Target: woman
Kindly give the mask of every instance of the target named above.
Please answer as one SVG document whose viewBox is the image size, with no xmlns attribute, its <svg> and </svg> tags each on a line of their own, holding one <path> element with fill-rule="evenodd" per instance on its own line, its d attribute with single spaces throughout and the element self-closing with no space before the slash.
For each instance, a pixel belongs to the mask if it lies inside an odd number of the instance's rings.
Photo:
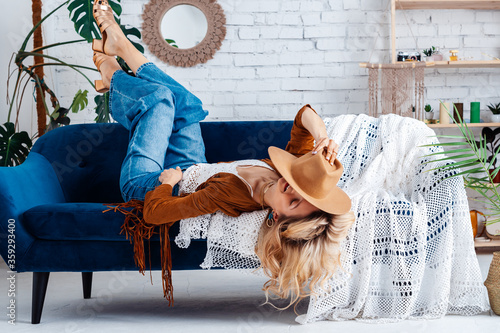
<svg viewBox="0 0 500 333">
<path fill-rule="evenodd" d="M 268 148 L 271 160 L 252 160 L 241 162 L 207 165 L 212 171 L 212 175 L 192 192 L 177 196 L 178 184 L 183 179 L 183 171 L 194 165 L 206 163 L 199 122 L 206 117 L 201 101 L 150 62 L 130 43 L 114 20 L 112 12 L 106 1 L 95 1 L 94 14 L 104 39 L 93 41 L 94 61 L 103 79 L 95 83 L 98 91 L 110 90 L 110 108 L 113 118 L 131 131 L 127 154 L 122 166 L 120 184 L 125 203 L 117 208 L 128 215 L 123 227 L 127 235 L 133 237 L 136 262 L 144 270 L 143 239 L 149 239 L 155 227 L 159 227 L 163 246 L 163 276 L 165 296 L 171 301 L 170 260 L 169 254 L 168 227 L 176 221 L 221 211 L 230 216 L 238 216 L 242 213 L 271 208 L 271 214 L 262 226 L 256 248 L 262 267 L 270 279 L 264 286 L 264 290 L 283 298 L 292 296 L 290 305 L 309 295 L 307 287 L 313 290 L 316 285 L 322 286 L 339 264 L 339 244 L 345 237 L 354 220 L 349 197 L 336 185 L 343 172 L 342 164 L 336 159 L 338 145 L 328 137 L 324 123 L 309 105 L 303 107 L 296 116 L 286 151 L 273 147 Z M 121 56 L 136 75 L 131 77 L 121 70 L 114 56 Z M 131 213 L 121 208 L 136 207 Z M 144 219 L 136 218 L 142 210 Z"/>
</svg>

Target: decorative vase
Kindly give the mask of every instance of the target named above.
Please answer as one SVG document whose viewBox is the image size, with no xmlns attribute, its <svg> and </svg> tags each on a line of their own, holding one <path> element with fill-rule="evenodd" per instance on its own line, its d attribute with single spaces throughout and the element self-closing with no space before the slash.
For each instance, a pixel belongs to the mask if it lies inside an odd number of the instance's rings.
<svg viewBox="0 0 500 333">
<path fill-rule="evenodd" d="M 453 116 L 456 122 L 458 123 L 460 120 L 460 118 L 463 122 L 463 103 L 453 103 Z"/>
<path fill-rule="evenodd" d="M 493 253 L 493 258 L 489 270 L 487 278 L 484 283 L 487 289 L 490 303 L 492 309 L 495 314 L 500 315 L 500 251 Z"/>
<path fill-rule="evenodd" d="M 434 112 L 433 111 L 427 112 L 426 110 L 425 114 L 425 118 L 428 120 L 432 120 L 434 115 Z"/>
<path fill-rule="evenodd" d="M 493 182 L 496 183 L 500 183 L 500 172 L 498 172 L 493 179 Z M 496 168 L 493 168 L 489 170 L 490 175 L 493 174 L 493 173 L 495 169 Z"/>
<path fill-rule="evenodd" d="M 442 54 L 438 52 L 439 53 L 434 53 L 433 56 L 432 55 L 434 61 L 441 61 L 443 60 L 443 56 Z"/>
<path fill-rule="evenodd" d="M 430 56 L 425 56 L 425 62 L 433 62 L 434 60 L 433 56 L 432 55 Z"/>
<path fill-rule="evenodd" d="M 450 112 L 452 115 L 451 111 L 450 104 L 449 102 L 441 102 L 440 105 L 440 124 L 449 124 L 450 122 Z"/>
<path fill-rule="evenodd" d="M 500 123 L 500 114 L 491 114 L 491 122 L 496 123 Z"/>
<path fill-rule="evenodd" d="M 480 102 L 471 102 L 470 105 L 470 122 L 473 123 L 480 123 Z"/>
<path fill-rule="evenodd" d="M 500 240 L 500 222 L 495 222 L 497 223 L 486 224 L 485 226 L 486 236 L 489 238 L 493 240 Z M 500 276 L 499 274 L 499 278 L 500 280 Z"/>
</svg>

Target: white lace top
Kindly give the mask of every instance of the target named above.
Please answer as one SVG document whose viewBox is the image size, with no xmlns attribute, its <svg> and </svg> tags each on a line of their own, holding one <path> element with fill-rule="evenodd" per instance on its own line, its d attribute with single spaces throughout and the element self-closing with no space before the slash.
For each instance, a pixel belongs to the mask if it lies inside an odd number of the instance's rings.
<svg viewBox="0 0 500 333">
<path fill-rule="evenodd" d="M 260 160 L 250 159 L 246 160 L 237 161 L 226 163 L 218 163 L 214 164 L 204 163 L 194 165 L 188 168 L 183 174 L 183 178 L 179 183 L 179 194 L 194 193 L 200 184 L 206 182 L 211 177 L 219 173 L 228 173 L 233 174 L 243 181 L 249 188 L 252 196 L 253 196 L 253 190 L 250 184 L 242 177 L 237 173 L 237 167 L 250 167 L 255 166 L 264 167 L 268 169 L 273 170 L 268 164 Z"/>
<path fill-rule="evenodd" d="M 186 194 L 195 192 L 197 188 L 211 177 L 219 173 L 228 173 L 233 174 L 243 181 L 249 187 L 251 196 L 253 196 L 253 190 L 249 183 L 237 173 L 237 167 L 248 167 L 255 166 L 264 167 L 273 170 L 268 164 L 260 160 L 253 160 L 244 160 L 226 163 L 209 164 L 207 163 L 193 165 L 186 170 L 183 175 L 183 179 L 179 183 L 179 194 Z M 189 246 L 191 239 L 207 238 L 209 230 L 209 225 L 212 219 L 216 220 L 220 217 L 218 220 L 222 223 L 222 217 L 231 218 L 220 212 L 203 215 L 197 217 L 184 219 L 180 221 L 180 230 L 175 240 L 176 244 L 180 247 L 185 248 Z M 255 214 L 256 218 L 250 218 L 251 221 L 239 222 L 237 223 L 247 225 L 249 229 L 247 236 L 254 234 L 255 239 L 250 236 L 247 242 L 248 247 L 245 252 L 252 255 L 252 262 L 257 260 L 253 250 L 257 235 L 256 229 L 264 219 L 267 214 L 265 210 L 256 212 L 244 213 L 239 218 L 232 218 L 239 221 Z M 214 230 L 217 222 L 212 221 Z M 220 226 L 220 231 L 224 230 L 224 226 Z M 251 266 L 255 266 L 254 262 Z"/>
</svg>

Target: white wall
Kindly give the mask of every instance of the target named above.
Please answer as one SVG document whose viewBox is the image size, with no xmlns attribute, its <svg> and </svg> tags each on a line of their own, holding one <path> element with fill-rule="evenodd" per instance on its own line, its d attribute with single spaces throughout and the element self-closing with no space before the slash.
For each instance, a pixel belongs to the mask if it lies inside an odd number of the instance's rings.
<svg viewBox="0 0 500 333">
<path fill-rule="evenodd" d="M 209 119 L 249 120 L 264 119 L 290 119 L 303 103 L 311 103 L 323 116 L 347 113 L 367 113 L 368 85 L 367 70 L 359 68 L 358 62 L 390 61 L 390 29 L 389 0 L 287 0 L 283 1 L 273 0 L 219 0 L 225 11 L 227 22 L 227 36 L 220 51 L 207 63 L 191 68 L 177 68 L 163 64 L 147 51 L 146 56 L 204 100 L 206 110 L 210 111 Z M 446 10 L 418 10 L 397 13 L 398 49 L 413 50 L 417 41 L 419 50 L 434 45 L 439 47 L 447 54 L 450 49 L 460 49 L 459 56 L 486 59 L 481 52 L 500 57 L 500 11 Z M 483 105 L 500 100 L 500 68 L 492 69 L 426 70 L 426 84 L 427 102 L 438 108 L 438 100 L 461 100 L 467 110 L 469 101 L 478 100 Z M 74 94 L 80 88 L 90 89 L 90 85 L 77 74 L 69 70 L 52 71 L 51 82 L 63 105 L 69 105 Z M 78 38 L 68 17 L 68 13 L 65 9 L 45 24 L 45 38 L 47 43 Z M 92 66 L 90 44 L 83 44 L 63 48 L 50 53 L 74 63 Z M 142 7 L 148 0 L 122 0 L 122 22 L 140 28 Z M 3 11 L 1 23 L 8 22 L 8 30 L 19 31 L 23 24 L 21 18 L 29 15 L 11 5 L 15 9 L 16 17 L 7 11 Z M 94 111 L 89 108 L 78 114 L 70 116 L 73 123 L 93 121 Z M 58 5 L 60 0 L 44 0 L 44 13 Z M 1 48 L 2 64 L 12 51 Z M 28 111 L 23 114 L 26 124 L 30 123 L 30 115 Z M 87 72 L 93 80 L 99 78 L 96 72 Z M 407 26 L 407 22 L 411 25 L 414 38 Z"/>
<path fill-rule="evenodd" d="M 8 114 L 7 95 L 7 78 L 9 75 L 9 64 L 11 57 L 20 47 L 25 37 L 32 28 L 31 1 L 3 1 L 2 6 L 0 25 L 0 78 L 0 116 L 0 124 L 6 123 Z M 36 113 L 33 117 L 34 104 L 33 99 L 29 97 L 34 86 L 30 84 L 26 94 L 27 98 L 23 100 L 22 109 L 20 119 L 20 127 L 32 133 L 32 129 L 36 130 Z M 10 81 L 11 93 L 15 84 L 15 76 Z M 10 121 L 15 123 L 16 115 L 13 111 Z M 32 43 L 30 43 L 28 48 L 32 49 Z M 11 71 L 16 67 L 13 64 Z"/>
</svg>

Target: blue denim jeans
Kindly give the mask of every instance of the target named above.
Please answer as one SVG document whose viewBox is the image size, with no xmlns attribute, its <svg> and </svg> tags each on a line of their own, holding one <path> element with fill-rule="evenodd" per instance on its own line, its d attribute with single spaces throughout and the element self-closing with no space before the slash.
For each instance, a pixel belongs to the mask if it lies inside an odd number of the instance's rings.
<svg viewBox="0 0 500 333">
<path fill-rule="evenodd" d="M 202 108 L 202 102 L 185 88 L 159 69 L 152 63 L 146 63 L 137 70 L 135 78 L 122 71 L 115 72 L 111 80 L 110 89 L 110 112 L 114 119 L 130 131 L 127 153 L 121 168 L 120 183 L 122 196 L 125 201 L 135 199 L 144 200 L 145 194 L 159 185 L 158 177 L 164 169 L 179 167 L 183 170 L 194 164 L 206 162 L 204 144 L 199 123 L 209 113 Z"/>
</svg>

